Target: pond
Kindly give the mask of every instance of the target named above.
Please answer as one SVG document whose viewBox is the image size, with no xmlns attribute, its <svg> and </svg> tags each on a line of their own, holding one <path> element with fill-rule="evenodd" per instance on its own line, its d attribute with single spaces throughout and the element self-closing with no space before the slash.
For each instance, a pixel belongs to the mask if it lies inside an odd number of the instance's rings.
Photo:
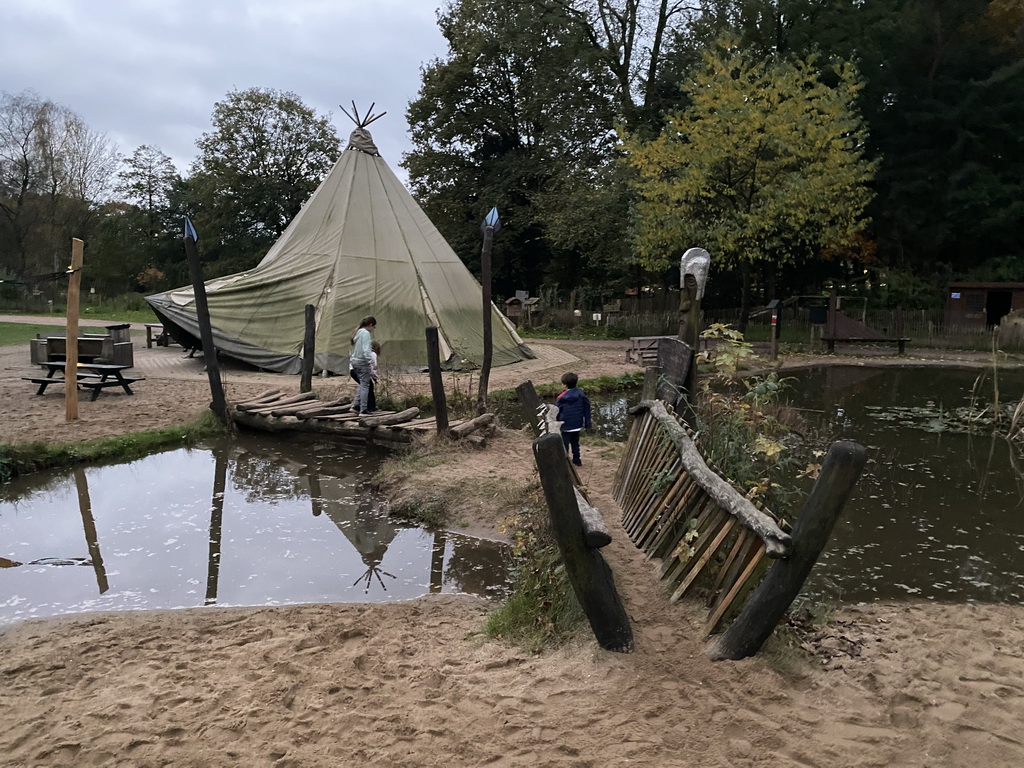
<svg viewBox="0 0 1024 768">
<path fill-rule="evenodd" d="M 994 402 L 991 373 L 978 383 L 979 371 L 926 368 L 906 369 L 844 366 L 809 370 L 796 376 L 790 402 L 818 412 L 835 438 L 858 441 L 868 449 L 869 461 L 805 590 L 813 596 L 850 601 L 910 598 L 953 601 L 1018 602 L 1024 600 L 1024 486 L 1020 460 L 1010 443 L 995 435 L 983 407 Z M 1024 391 L 1024 371 L 1000 372 L 999 387 L 1002 402 L 1018 401 Z"/>
<path fill-rule="evenodd" d="M 407 599 L 430 593 L 458 592 L 499 598 L 507 588 L 506 545 L 444 531 L 429 531 L 388 519 L 368 483 L 381 458 L 331 443 L 247 434 L 199 448 L 162 452 L 133 462 L 30 475 L 0 488 L 0 625 L 27 618 L 88 611 L 159 609 L 209 605 L 248 606 L 335 602 L 378 602 Z"/>
</svg>

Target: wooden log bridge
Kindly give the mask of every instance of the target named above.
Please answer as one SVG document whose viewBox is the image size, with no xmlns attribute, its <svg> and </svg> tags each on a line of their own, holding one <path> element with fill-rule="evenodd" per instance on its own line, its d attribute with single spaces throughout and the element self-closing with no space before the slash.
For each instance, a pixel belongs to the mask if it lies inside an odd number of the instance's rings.
<svg viewBox="0 0 1024 768">
<path fill-rule="evenodd" d="M 700 583 L 710 591 L 709 615 L 703 632 L 708 636 L 720 625 L 728 610 L 745 596 L 763 573 L 765 556 L 776 559 L 787 556 L 793 543 L 774 514 L 752 503 L 709 467 L 683 427 L 660 400 L 644 400 L 630 410 L 634 422 L 613 484 L 613 493 L 622 510 L 622 524 L 630 539 L 652 559 L 661 559 L 660 576 L 672 590 L 671 601 L 677 601 L 694 590 L 702 573 L 708 577 Z"/>
<path fill-rule="evenodd" d="M 273 388 L 250 400 L 236 404 L 230 411 L 234 422 L 254 429 L 271 432 L 305 432 L 331 436 L 341 441 L 377 445 L 395 449 L 408 448 L 418 438 L 437 432 L 437 424 L 434 418 L 420 418 L 420 410 L 414 407 L 398 412 L 382 411 L 369 415 L 362 415 L 352 412 L 352 402 L 348 399 L 325 401 L 318 400 L 313 392 L 289 394 Z M 484 445 L 484 437 L 494 430 L 494 415 L 488 413 L 475 418 L 451 421 L 446 434 L 453 439 L 470 441 L 479 446 Z"/>
</svg>

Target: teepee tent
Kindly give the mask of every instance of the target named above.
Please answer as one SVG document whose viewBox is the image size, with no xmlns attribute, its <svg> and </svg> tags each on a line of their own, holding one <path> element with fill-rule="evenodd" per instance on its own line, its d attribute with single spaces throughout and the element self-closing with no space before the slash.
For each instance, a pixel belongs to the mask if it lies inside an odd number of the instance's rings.
<svg viewBox="0 0 1024 768">
<path fill-rule="evenodd" d="M 374 119 L 367 115 L 358 124 L 335 166 L 255 269 L 205 283 L 215 346 L 220 352 L 267 370 L 299 374 L 304 335 L 304 306 L 315 306 L 316 332 L 314 370 L 347 374 L 351 336 L 364 316 L 373 315 L 379 321 L 373 337 L 382 344 L 381 365 L 420 368 L 427 366 L 425 327 L 433 325 L 439 328 L 442 363 L 449 367 L 483 363 L 482 288 L 381 157 L 366 127 Z M 200 335 L 192 287 L 145 297 L 175 340 L 196 348 Z M 508 321 L 492 304 L 493 366 L 504 365 L 535 357 Z"/>
</svg>

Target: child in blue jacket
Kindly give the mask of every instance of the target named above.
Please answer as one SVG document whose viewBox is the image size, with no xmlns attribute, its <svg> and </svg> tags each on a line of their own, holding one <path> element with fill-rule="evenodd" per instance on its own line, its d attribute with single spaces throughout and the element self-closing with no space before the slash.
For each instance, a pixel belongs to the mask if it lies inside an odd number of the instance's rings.
<svg viewBox="0 0 1024 768">
<path fill-rule="evenodd" d="M 580 434 L 583 428 L 591 429 L 591 404 L 583 390 L 577 387 L 578 377 L 575 373 L 567 372 L 561 377 L 561 381 L 565 388 L 559 395 L 557 399 L 557 420 L 562 422 L 561 432 L 563 444 L 568 453 L 571 449 L 572 463 L 581 466 L 580 451 Z"/>
</svg>

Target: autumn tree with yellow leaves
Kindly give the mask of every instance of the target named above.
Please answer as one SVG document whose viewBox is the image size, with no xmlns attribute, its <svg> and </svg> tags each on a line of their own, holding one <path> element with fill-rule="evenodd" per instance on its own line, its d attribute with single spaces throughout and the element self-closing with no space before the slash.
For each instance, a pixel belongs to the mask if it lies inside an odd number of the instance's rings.
<svg viewBox="0 0 1024 768">
<path fill-rule="evenodd" d="M 627 161 L 635 171 L 634 250 L 643 267 L 657 272 L 677 264 L 682 253 L 691 246 L 705 248 L 712 254 L 714 270 L 738 270 L 743 281 L 742 325 L 749 314 L 752 279 L 782 266 L 862 250 L 861 234 L 868 223 L 863 213 L 873 194 L 869 187 L 876 165 L 864 157 L 867 130 L 854 103 L 862 84 L 853 64 L 835 60 L 824 62 L 813 56 L 795 62 L 776 57 L 754 59 L 726 41 L 704 55 L 705 63 L 681 89 L 690 106 L 667 117 L 663 132 L 651 142 L 627 136 L 623 142 Z"/>
</svg>

